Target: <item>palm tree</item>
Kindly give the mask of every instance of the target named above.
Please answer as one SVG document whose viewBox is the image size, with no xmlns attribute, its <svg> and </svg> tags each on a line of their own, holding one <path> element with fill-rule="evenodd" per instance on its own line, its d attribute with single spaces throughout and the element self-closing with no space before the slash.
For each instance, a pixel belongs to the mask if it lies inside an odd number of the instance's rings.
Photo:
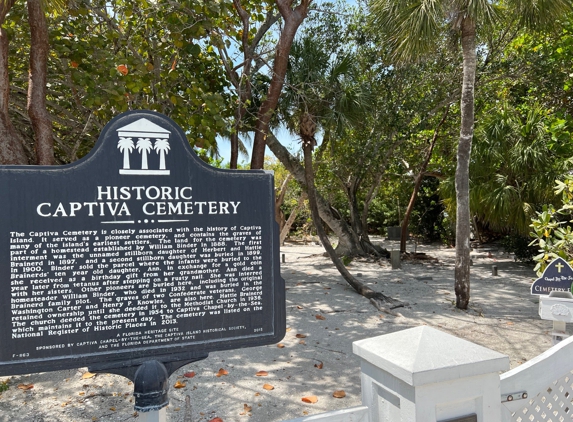
<svg viewBox="0 0 573 422">
<path fill-rule="evenodd" d="M 152 144 L 149 138 L 139 138 L 136 145 L 137 150 L 142 154 L 142 164 L 141 168 L 145 170 L 149 169 L 148 168 L 147 154 L 152 150 Z"/>
<path fill-rule="evenodd" d="M 485 30 L 505 16 L 509 19 L 519 19 L 518 23 L 528 27 L 539 28 L 545 26 L 556 25 L 556 19 L 573 9 L 573 0 L 536 1 L 520 0 L 495 1 L 484 0 L 371 0 L 371 8 L 374 19 L 384 33 L 384 37 L 398 60 L 411 60 L 427 54 L 448 26 L 460 36 L 463 64 L 463 77 L 460 108 L 461 112 L 460 134 L 457 153 L 457 165 L 455 178 L 456 192 L 456 248 L 455 281 L 456 306 L 461 309 L 467 309 L 470 297 L 470 212 L 469 189 L 469 168 L 474 126 L 474 91 L 476 68 L 476 42 L 478 29 Z"/>
<path fill-rule="evenodd" d="M 156 151 L 159 153 L 160 157 L 160 164 L 159 168 L 162 170 L 166 169 L 165 159 L 165 155 L 167 154 L 170 149 L 169 141 L 166 139 L 157 139 L 154 145 L 155 152 Z"/>
<path fill-rule="evenodd" d="M 130 161 L 129 156 L 131 152 L 132 152 L 134 148 L 134 144 L 132 140 L 132 138 L 129 138 L 121 137 L 119 141 L 118 142 L 118 148 L 123 155 L 123 169 L 130 169 Z"/>
</svg>

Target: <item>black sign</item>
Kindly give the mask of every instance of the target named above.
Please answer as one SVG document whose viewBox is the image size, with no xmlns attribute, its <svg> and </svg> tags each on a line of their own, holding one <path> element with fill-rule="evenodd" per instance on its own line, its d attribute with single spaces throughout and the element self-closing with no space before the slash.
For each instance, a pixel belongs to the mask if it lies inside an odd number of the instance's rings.
<svg viewBox="0 0 573 422">
<path fill-rule="evenodd" d="M 531 286 L 531 294 L 542 295 L 548 295 L 552 291 L 572 291 L 573 277 L 573 270 L 567 261 L 561 258 L 556 258 L 545 269 L 541 277 L 534 282 Z"/>
<path fill-rule="evenodd" d="M 95 148 L 87 157 L 71 165 L 55 167 L 0 166 L 0 290 L 0 375 L 27 373 L 154 357 L 159 360 L 173 354 L 190 358 L 204 356 L 211 351 L 277 343 L 285 334 L 284 282 L 280 276 L 277 226 L 274 220 L 274 190 L 272 174 L 264 171 L 231 171 L 212 168 L 196 157 L 180 128 L 165 116 L 148 111 L 122 113 L 105 127 Z"/>
</svg>

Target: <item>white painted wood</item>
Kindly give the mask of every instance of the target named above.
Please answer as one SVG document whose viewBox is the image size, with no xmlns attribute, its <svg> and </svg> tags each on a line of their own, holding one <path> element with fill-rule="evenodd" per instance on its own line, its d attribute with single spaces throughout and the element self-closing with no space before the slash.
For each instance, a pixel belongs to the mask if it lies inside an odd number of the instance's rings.
<svg viewBox="0 0 573 422">
<path fill-rule="evenodd" d="M 573 299 L 541 295 L 539 298 L 539 314 L 541 318 L 545 320 L 560 321 L 565 323 L 569 322 L 569 323 L 573 322 Z"/>
<path fill-rule="evenodd" d="M 526 390 L 530 399 L 534 397 L 541 392 L 546 391 L 549 386 L 559 378 L 571 371 L 573 368 L 572 355 L 573 357 L 573 337 L 569 337 L 540 355 L 521 365 L 501 375 L 501 394 L 509 394 Z M 527 400 L 520 400 L 503 403 L 505 408 L 512 412 L 522 408 Z"/>
<path fill-rule="evenodd" d="M 502 354 L 427 326 L 422 326 L 359 341 L 353 343 L 353 350 L 356 355 L 413 386 L 417 386 L 505 370 L 509 367 L 509 357 Z"/>
<path fill-rule="evenodd" d="M 137 421 L 140 422 L 165 422 L 167 421 L 166 414 L 166 408 L 162 408 L 161 410 L 157 411 L 143 412 L 139 412 Z"/>
<path fill-rule="evenodd" d="M 476 414 L 479 422 L 500 422 L 501 411 L 499 371 L 509 369 L 509 357 L 427 326 L 422 326 L 353 343 L 354 351 L 361 359 L 362 383 L 362 403 L 369 408 L 370 422 L 434 422 Z"/>
<path fill-rule="evenodd" d="M 286 421 L 284 422 L 378 422 L 376 421 L 370 421 L 368 414 L 368 408 L 365 406 L 359 406 L 355 407 L 314 415 L 299 418 Z"/>
</svg>

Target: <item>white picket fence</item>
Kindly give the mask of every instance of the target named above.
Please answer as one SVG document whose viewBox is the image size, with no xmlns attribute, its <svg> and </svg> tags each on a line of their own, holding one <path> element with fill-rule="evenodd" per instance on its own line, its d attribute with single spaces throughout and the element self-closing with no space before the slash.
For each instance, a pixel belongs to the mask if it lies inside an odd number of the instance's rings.
<svg viewBox="0 0 573 422">
<path fill-rule="evenodd" d="M 428 327 L 417 327 L 407 330 L 353 343 L 354 353 L 361 358 L 362 406 L 294 419 L 287 422 L 439 422 L 452 420 L 486 422 L 558 422 L 573 421 L 573 337 L 568 338 L 532 360 L 499 376 L 500 372 L 509 369 L 509 357 Z"/>
</svg>

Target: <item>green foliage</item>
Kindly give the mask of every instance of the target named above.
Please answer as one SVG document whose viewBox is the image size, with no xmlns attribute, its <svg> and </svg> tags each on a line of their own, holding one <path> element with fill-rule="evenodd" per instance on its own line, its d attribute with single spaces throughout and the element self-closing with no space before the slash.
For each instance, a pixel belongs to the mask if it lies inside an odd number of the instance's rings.
<svg viewBox="0 0 573 422">
<path fill-rule="evenodd" d="M 535 270 L 538 274 L 542 273 L 550 262 L 556 258 L 561 257 L 573 265 L 573 217 L 572 213 L 573 207 L 573 175 L 566 175 L 563 181 L 556 181 L 554 193 L 561 196 L 561 206 L 557 209 L 552 205 L 548 205 L 544 207 L 542 212 L 537 212 L 537 218 L 532 219 L 531 227 L 532 231 L 530 235 L 534 239 L 530 245 L 535 245 L 540 253 L 533 258 L 536 262 Z"/>
<path fill-rule="evenodd" d="M 537 248 L 531 244 L 531 238 L 521 235 L 513 233 L 513 234 L 508 235 L 501 239 L 501 244 L 506 251 L 510 253 L 513 253 L 516 261 L 529 263 L 533 261 L 535 256 L 537 253 Z"/>
<path fill-rule="evenodd" d="M 0 395 L 3 392 L 8 390 L 9 388 L 9 383 L 8 385 L 9 380 L 4 380 L 6 381 L 0 382 Z"/>
</svg>

